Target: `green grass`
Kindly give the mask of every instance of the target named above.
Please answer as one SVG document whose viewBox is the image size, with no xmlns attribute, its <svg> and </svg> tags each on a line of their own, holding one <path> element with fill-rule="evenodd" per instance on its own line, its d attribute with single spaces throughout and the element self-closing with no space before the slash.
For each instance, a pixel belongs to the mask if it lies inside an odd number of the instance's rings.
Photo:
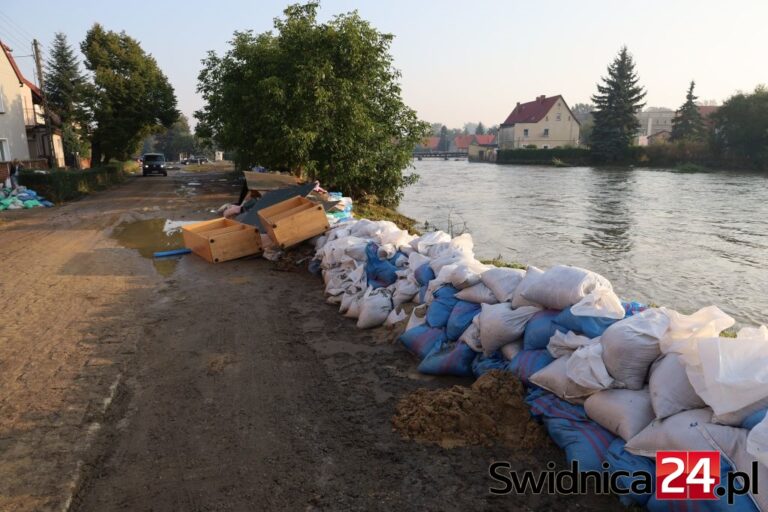
<svg viewBox="0 0 768 512">
<path fill-rule="evenodd" d="M 417 223 L 415 220 L 401 214 L 394 209 L 374 204 L 366 203 L 354 203 L 353 210 L 356 218 L 365 218 L 376 221 L 381 220 L 390 221 L 394 223 L 401 229 L 406 230 L 413 234 L 420 234 L 419 230 L 415 227 Z"/>
<path fill-rule="evenodd" d="M 732 329 L 734 328 L 730 328 L 725 330 L 720 333 L 720 337 L 729 338 L 736 338 L 736 331 Z"/>
<path fill-rule="evenodd" d="M 481 263 L 488 265 L 492 265 L 498 267 L 520 269 L 526 270 L 528 266 L 521 263 L 504 261 L 500 255 L 495 258 L 491 259 L 481 260 Z"/>
</svg>

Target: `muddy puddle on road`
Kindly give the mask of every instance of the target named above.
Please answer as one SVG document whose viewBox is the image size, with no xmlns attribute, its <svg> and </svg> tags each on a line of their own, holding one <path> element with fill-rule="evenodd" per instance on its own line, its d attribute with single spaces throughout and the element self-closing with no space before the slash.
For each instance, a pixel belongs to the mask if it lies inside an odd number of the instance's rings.
<svg viewBox="0 0 768 512">
<path fill-rule="evenodd" d="M 166 219 L 151 219 L 147 220 L 135 221 L 121 223 L 114 229 L 112 235 L 122 247 L 137 250 L 141 256 L 152 260 L 154 266 L 158 273 L 165 277 L 171 276 L 175 269 L 180 257 L 158 258 L 153 258 L 154 252 L 178 249 L 184 247 L 181 231 L 177 230 L 168 232 L 163 231 L 166 224 Z"/>
</svg>

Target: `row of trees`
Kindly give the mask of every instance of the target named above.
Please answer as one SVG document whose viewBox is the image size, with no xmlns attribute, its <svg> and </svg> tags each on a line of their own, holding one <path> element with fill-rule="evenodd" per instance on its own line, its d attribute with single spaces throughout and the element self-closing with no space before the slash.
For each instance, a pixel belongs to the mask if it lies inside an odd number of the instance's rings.
<svg viewBox="0 0 768 512">
<path fill-rule="evenodd" d="M 46 65 L 45 91 L 49 107 L 61 117 L 64 149 L 68 159 L 75 153 L 86 156 L 90 150 L 92 162 L 95 166 L 114 158 L 126 160 L 138 149 L 146 136 L 155 133 L 159 134 L 172 127 L 180 119 L 174 90 L 152 56 L 146 53 L 136 40 L 125 34 L 106 30 L 95 23 L 80 46 L 87 72 L 81 70 L 79 59 L 63 33 L 56 33 Z"/>
<path fill-rule="evenodd" d="M 704 161 L 715 161 L 768 168 L 768 89 L 764 86 L 758 86 L 753 93 L 738 93 L 727 100 L 711 117 L 711 125 L 707 125 L 701 115 L 694 94 L 695 82 L 691 80 L 684 102 L 676 112 L 672 125 L 670 140 L 682 149 L 681 154 Z M 587 140 L 595 157 L 601 161 L 613 162 L 625 159 L 640 127 L 636 116 L 645 105 L 643 101 L 646 93 L 640 85 L 634 62 L 625 46 L 608 68 L 607 75 L 597 87 L 597 93 L 591 98 L 594 103 L 593 123 L 588 129 Z M 582 110 L 589 105 L 578 105 Z"/>
<path fill-rule="evenodd" d="M 419 120 L 417 114 L 402 101 L 399 80 L 400 74 L 393 66 L 389 50 L 393 37 L 378 31 L 355 12 L 339 15 L 324 23 L 317 21 L 317 2 L 286 7 L 284 17 L 274 20 L 274 31 L 256 34 L 250 31 L 235 33 L 229 50 L 222 56 L 210 51 L 199 74 L 198 89 L 206 105 L 196 113 L 198 135 L 215 140 L 218 146 L 236 153 L 237 162 L 242 169 L 258 164 L 269 168 L 287 170 L 310 179 L 318 179 L 327 187 L 339 189 L 360 199 L 367 197 L 392 205 L 400 198 L 402 187 L 416 180 L 416 176 L 403 176 L 403 171 L 410 163 L 413 148 L 429 133 L 429 125 Z"/>
</svg>

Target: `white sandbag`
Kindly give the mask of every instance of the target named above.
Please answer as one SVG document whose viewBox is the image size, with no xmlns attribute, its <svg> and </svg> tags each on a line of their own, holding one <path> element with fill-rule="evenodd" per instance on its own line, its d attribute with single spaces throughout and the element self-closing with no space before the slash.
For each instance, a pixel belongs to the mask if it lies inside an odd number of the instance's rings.
<svg viewBox="0 0 768 512">
<path fill-rule="evenodd" d="M 710 408 L 701 408 L 682 412 L 663 419 L 656 419 L 627 442 L 625 449 L 632 454 L 655 458 L 656 451 L 667 450 L 712 450 L 711 444 L 702 435 L 698 427 L 707 423 L 711 420 L 712 412 Z"/>
<path fill-rule="evenodd" d="M 397 252 L 397 248 L 392 244 L 385 244 L 380 246 L 377 252 L 377 256 L 381 259 L 385 259 L 388 260 L 394 256 Z"/>
<path fill-rule="evenodd" d="M 560 331 L 556 331 L 549 341 L 547 347 L 548 352 L 555 358 L 571 354 L 579 348 L 592 343 L 599 343 L 599 338 L 591 339 L 585 336 L 578 335 L 571 331 L 564 333 Z"/>
<path fill-rule="evenodd" d="M 603 346 L 603 359 L 609 373 L 617 382 L 618 386 L 636 390 L 643 388 L 651 365 L 660 354 L 659 341 L 666 331 L 669 324 L 669 318 L 656 308 L 649 309 L 613 324 L 606 329 L 601 337 L 601 342 Z"/>
<path fill-rule="evenodd" d="M 511 302 L 513 307 L 530 306 L 540 306 L 540 305 L 524 298 L 523 293 L 527 290 L 537 281 L 540 276 L 544 274 L 544 271 L 534 266 L 530 265 L 527 268 L 525 276 L 516 289 Z"/>
<path fill-rule="evenodd" d="M 364 292 L 351 289 L 347 289 L 342 296 L 340 307 L 340 314 L 346 314 L 353 302 L 358 301 L 362 297 Z"/>
<path fill-rule="evenodd" d="M 513 342 L 523 335 L 525 326 L 532 316 L 541 310 L 535 307 L 524 307 L 513 310 L 509 303 L 501 303 L 494 305 L 482 304 L 480 319 L 480 335 L 481 343 L 486 354 L 490 354 L 504 345 Z"/>
<path fill-rule="evenodd" d="M 608 430 L 626 441 L 631 439 L 649 425 L 655 418 L 651 404 L 650 395 L 647 389 L 637 390 L 615 389 L 609 389 L 595 393 L 587 399 L 584 405 L 587 416 Z"/>
<path fill-rule="evenodd" d="M 440 231 L 426 233 L 417 238 L 413 239 L 410 244 L 415 250 L 422 254 L 427 255 L 430 247 L 442 243 L 448 243 L 452 240 L 449 234 Z"/>
<path fill-rule="evenodd" d="M 408 266 L 411 270 L 415 271 L 423 265 L 429 263 L 429 259 L 428 257 L 417 252 L 412 252 L 408 257 Z"/>
<path fill-rule="evenodd" d="M 706 406 L 704 402 L 696 393 L 691 384 L 685 371 L 685 367 L 678 354 L 668 353 L 656 360 L 650 368 L 649 389 L 652 407 L 657 418 L 662 419 L 683 411 L 702 408 Z"/>
<path fill-rule="evenodd" d="M 476 315 L 470 325 L 462 334 L 459 338 L 459 341 L 466 344 L 476 352 L 483 352 L 483 348 L 480 339 L 480 315 Z"/>
<path fill-rule="evenodd" d="M 603 347 L 599 342 L 599 338 L 595 338 L 592 343 L 583 346 L 574 351 L 571 355 L 568 361 L 566 372 L 570 380 L 585 389 L 594 390 L 601 390 L 611 388 L 614 384 L 614 380 L 609 374 L 602 359 L 602 353 Z"/>
<path fill-rule="evenodd" d="M 418 326 L 423 325 L 426 321 L 426 315 L 428 307 L 427 305 L 421 305 L 414 308 L 411 313 L 409 320 L 406 326 L 406 331 Z"/>
<path fill-rule="evenodd" d="M 570 356 L 566 356 L 555 360 L 532 375 L 529 380 L 532 383 L 551 392 L 561 398 L 573 403 L 583 403 L 585 398 L 596 391 L 582 388 L 568 378 L 567 373 L 567 364 Z"/>
<path fill-rule="evenodd" d="M 680 353 L 689 351 L 697 339 L 718 337 L 722 331 L 734 326 L 735 320 L 715 306 L 707 306 L 690 315 L 684 315 L 674 310 L 663 307 L 659 309 L 670 318 L 669 328 L 660 342 L 660 347 L 663 353 L 673 352 Z"/>
<path fill-rule="evenodd" d="M 474 272 L 466 265 L 458 265 L 451 274 L 450 279 L 451 284 L 458 290 L 462 290 L 473 286 L 481 282 L 480 275 Z"/>
<path fill-rule="evenodd" d="M 750 407 L 768 398 L 768 328 L 764 326 L 760 328 L 742 328 L 735 339 L 717 337 L 702 339 L 690 344 L 690 350 L 682 355 L 688 377 L 697 394 L 710 406 L 718 417 Z"/>
<path fill-rule="evenodd" d="M 329 237 L 326 235 L 322 235 L 318 237 L 314 240 L 314 245 L 316 252 L 322 249 L 327 242 Z"/>
<path fill-rule="evenodd" d="M 341 263 L 345 255 L 355 260 L 362 262 L 366 260 L 365 249 L 368 243 L 365 239 L 349 236 L 328 241 L 316 254 L 322 261 L 322 268 L 331 268 Z"/>
<path fill-rule="evenodd" d="M 404 310 L 400 307 L 396 307 L 391 310 L 385 321 L 384 325 L 389 327 L 395 324 L 405 320 L 409 317 Z"/>
<path fill-rule="evenodd" d="M 326 303 L 333 305 L 340 305 L 342 301 L 342 295 L 340 294 L 338 295 L 330 295 L 326 297 Z"/>
<path fill-rule="evenodd" d="M 576 316 L 583 316 L 609 318 L 619 320 L 624 318 L 626 313 L 619 297 L 614 293 L 612 289 L 599 287 L 591 292 L 570 308 L 571 313 Z"/>
<path fill-rule="evenodd" d="M 589 270 L 571 266 L 558 265 L 547 270 L 532 283 L 522 294 L 524 298 L 535 303 L 551 309 L 562 310 L 577 303 L 594 290 L 598 288 L 612 289 L 610 282 L 602 276 Z"/>
<path fill-rule="evenodd" d="M 393 297 L 393 305 L 398 306 L 404 303 L 409 302 L 419 293 L 419 285 L 412 273 L 408 277 L 400 278 L 396 282 Z"/>
<path fill-rule="evenodd" d="M 748 453 L 756 458 L 763 465 L 768 466 L 768 414 L 762 421 L 752 428 L 748 435 L 746 448 Z"/>
<path fill-rule="evenodd" d="M 461 290 L 455 295 L 458 299 L 479 304 L 497 304 L 498 300 L 491 290 L 491 289 L 481 282 L 470 287 Z"/>
<path fill-rule="evenodd" d="M 391 297 L 392 293 L 388 288 L 382 288 L 374 289 L 369 287 L 362 298 L 360 308 L 360 313 L 358 318 L 357 327 L 361 329 L 366 329 L 381 326 L 385 321 L 393 308 Z"/>
<path fill-rule="evenodd" d="M 516 289 L 523 279 L 525 275 L 525 271 L 520 269 L 504 268 L 493 268 L 486 271 L 481 275 L 482 282 L 492 291 L 499 302 L 504 302 L 511 301 L 514 295 Z"/>
<path fill-rule="evenodd" d="M 501 347 L 501 352 L 504 358 L 509 361 L 515 358 L 523 349 L 523 344 L 522 340 L 518 340 L 507 344 Z"/>
<path fill-rule="evenodd" d="M 466 261 L 467 257 L 464 253 L 457 251 L 453 249 L 449 249 L 436 256 L 431 258 L 429 264 L 435 274 L 438 275 L 444 267 L 449 266 L 454 268 Z M 449 280 L 450 276 L 448 276 Z"/>
<path fill-rule="evenodd" d="M 713 414 L 712 423 L 731 426 L 740 426 L 747 417 L 758 411 L 768 408 L 768 397 L 760 400 L 735 411 L 719 414 Z"/>
<path fill-rule="evenodd" d="M 358 319 L 360 314 L 363 295 L 365 294 L 362 292 L 358 295 L 360 296 L 356 295 L 350 299 L 346 313 L 343 313 L 345 317 L 353 319 Z"/>
<path fill-rule="evenodd" d="M 451 275 L 457 266 L 454 263 L 443 267 L 433 280 L 430 281 L 427 286 L 427 290 L 425 294 L 424 301 L 427 304 L 431 304 L 433 297 L 433 293 L 443 286 L 450 283 L 450 279 Z"/>
</svg>

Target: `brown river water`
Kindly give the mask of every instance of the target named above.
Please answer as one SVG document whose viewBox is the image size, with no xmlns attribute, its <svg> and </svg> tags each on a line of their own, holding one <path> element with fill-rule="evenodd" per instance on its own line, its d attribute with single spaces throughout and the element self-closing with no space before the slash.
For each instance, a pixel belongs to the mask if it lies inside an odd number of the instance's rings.
<svg viewBox="0 0 768 512">
<path fill-rule="evenodd" d="M 529 166 L 509 166 L 461 161 L 427 160 L 413 162 L 420 181 L 406 190 L 399 212 L 447 231 L 452 226 L 455 234 L 464 229 L 473 235 L 476 256 L 489 259 L 500 255 L 506 260 L 546 267 L 556 264 L 574 265 L 593 270 L 609 278 L 622 299 L 651 302 L 689 313 L 713 303 L 735 318 L 739 325 L 768 324 L 768 175 L 734 171 L 695 173 L 654 169 L 561 168 Z"/>
</svg>

